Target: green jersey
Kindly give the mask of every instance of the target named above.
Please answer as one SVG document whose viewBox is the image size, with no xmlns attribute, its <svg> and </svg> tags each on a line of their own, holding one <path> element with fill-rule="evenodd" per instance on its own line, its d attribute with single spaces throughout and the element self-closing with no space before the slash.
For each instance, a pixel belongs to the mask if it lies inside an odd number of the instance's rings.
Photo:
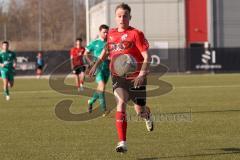
<svg viewBox="0 0 240 160">
<path fill-rule="evenodd" d="M 104 41 L 100 39 L 97 39 L 91 42 L 90 43 L 86 48 L 87 51 L 92 53 L 92 57 L 93 55 L 94 57 L 95 62 L 101 54 L 101 53 L 104 48 L 106 44 L 106 41 Z M 108 69 L 109 67 L 109 60 L 105 60 L 101 65 L 100 68 L 104 70 L 104 69 Z"/>
<path fill-rule="evenodd" d="M 5 52 L 1 51 L 0 52 L 0 63 L 4 64 L 6 66 L 2 67 L 10 70 L 14 69 L 13 64 L 14 66 L 14 62 L 16 58 L 16 54 L 14 52 L 10 51 Z"/>
</svg>

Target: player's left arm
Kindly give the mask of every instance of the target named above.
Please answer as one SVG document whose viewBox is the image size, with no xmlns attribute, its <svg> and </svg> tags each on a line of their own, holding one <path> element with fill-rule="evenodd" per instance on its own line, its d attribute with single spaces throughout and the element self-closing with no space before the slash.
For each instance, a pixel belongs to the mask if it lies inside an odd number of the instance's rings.
<svg viewBox="0 0 240 160">
<path fill-rule="evenodd" d="M 139 50 L 140 51 L 143 58 L 143 62 L 141 68 L 141 69 L 138 76 L 135 78 L 134 82 L 134 86 L 136 87 L 142 85 L 149 71 L 150 57 L 148 53 L 149 45 L 149 44 L 144 35 L 142 32 L 138 32 L 138 35 L 137 33 L 135 37 L 136 39 L 136 46 Z"/>
<path fill-rule="evenodd" d="M 16 53 L 14 52 L 12 53 L 14 54 L 13 61 L 13 68 L 16 69 L 17 63 Z"/>
<path fill-rule="evenodd" d="M 141 52 L 141 53 L 144 59 L 143 62 L 139 75 L 140 76 L 146 76 L 147 75 L 149 71 L 150 57 L 147 51 L 145 51 Z"/>
</svg>

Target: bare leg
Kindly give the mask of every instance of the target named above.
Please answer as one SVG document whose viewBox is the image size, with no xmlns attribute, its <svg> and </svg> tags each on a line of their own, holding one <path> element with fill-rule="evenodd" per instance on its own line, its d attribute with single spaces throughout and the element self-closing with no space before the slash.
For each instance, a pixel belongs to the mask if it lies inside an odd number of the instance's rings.
<svg viewBox="0 0 240 160">
<path fill-rule="evenodd" d="M 82 91 L 83 90 L 83 86 L 85 75 L 84 71 L 83 73 L 82 71 L 79 76 L 79 82 L 80 90 Z"/>
<path fill-rule="evenodd" d="M 134 106 L 136 112 L 138 116 L 142 117 L 145 121 L 147 130 L 149 131 L 153 131 L 154 127 L 153 125 L 153 121 L 151 117 L 151 113 L 149 107 L 145 106 L 140 106 L 136 104 Z"/>
<path fill-rule="evenodd" d="M 126 106 L 128 99 L 129 95 L 128 94 L 125 90 L 121 88 L 118 88 L 114 90 L 114 94 L 117 101 L 117 112 L 125 112 L 126 110 Z"/>
<path fill-rule="evenodd" d="M 9 92 L 9 88 L 8 87 L 9 83 L 8 79 L 3 79 L 3 84 L 4 96 L 5 96 L 7 101 L 10 100 Z"/>
<path fill-rule="evenodd" d="M 98 82 L 97 91 L 102 92 L 106 91 L 105 90 L 105 83 L 103 81 L 99 81 L 101 82 Z"/>
<path fill-rule="evenodd" d="M 80 87 L 79 76 L 80 75 L 76 74 L 75 82 L 78 89 Z"/>
<path fill-rule="evenodd" d="M 82 72 L 80 74 L 80 80 L 79 78 L 80 84 L 83 84 L 85 76 L 85 74 L 86 73 Z"/>
<path fill-rule="evenodd" d="M 14 85 L 14 80 L 10 80 L 12 81 L 8 81 L 8 87 L 12 88 Z"/>
<path fill-rule="evenodd" d="M 37 78 L 41 78 L 40 77 L 42 74 L 42 70 L 41 69 L 37 69 L 36 74 L 37 72 Z"/>
<path fill-rule="evenodd" d="M 5 79 L 4 77 L 3 82 L 3 90 L 6 92 L 8 92 L 8 81 L 9 83 L 8 79 Z"/>
<path fill-rule="evenodd" d="M 149 107 L 145 106 L 141 106 L 136 104 L 134 104 L 134 108 L 137 114 L 138 115 L 143 118 L 148 119 L 149 117 L 150 111 Z"/>
</svg>

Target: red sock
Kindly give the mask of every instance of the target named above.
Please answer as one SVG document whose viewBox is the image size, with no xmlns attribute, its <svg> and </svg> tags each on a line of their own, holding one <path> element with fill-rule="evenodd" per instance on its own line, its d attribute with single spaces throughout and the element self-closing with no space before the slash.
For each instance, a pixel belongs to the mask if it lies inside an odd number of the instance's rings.
<svg viewBox="0 0 240 160">
<path fill-rule="evenodd" d="M 84 81 L 82 80 L 80 80 L 80 84 L 82 84 L 83 86 Z"/>
<path fill-rule="evenodd" d="M 116 126 L 118 134 L 119 141 L 126 141 L 127 124 L 126 114 L 122 112 L 116 112 Z"/>
</svg>

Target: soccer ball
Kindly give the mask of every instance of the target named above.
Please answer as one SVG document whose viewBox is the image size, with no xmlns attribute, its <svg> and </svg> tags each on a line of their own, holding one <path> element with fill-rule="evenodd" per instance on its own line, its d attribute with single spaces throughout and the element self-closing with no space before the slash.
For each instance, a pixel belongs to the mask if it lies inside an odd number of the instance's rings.
<svg viewBox="0 0 240 160">
<path fill-rule="evenodd" d="M 131 74 L 136 72 L 137 68 L 137 63 L 136 59 L 132 56 L 128 54 L 120 54 L 116 56 L 115 55 L 113 59 L 112 60 L 112 65 L 110 65 L 111 67 L 111 72 L 115 75 L 122 77 L 123 76 L 127 76 Z"/>
</svg>

